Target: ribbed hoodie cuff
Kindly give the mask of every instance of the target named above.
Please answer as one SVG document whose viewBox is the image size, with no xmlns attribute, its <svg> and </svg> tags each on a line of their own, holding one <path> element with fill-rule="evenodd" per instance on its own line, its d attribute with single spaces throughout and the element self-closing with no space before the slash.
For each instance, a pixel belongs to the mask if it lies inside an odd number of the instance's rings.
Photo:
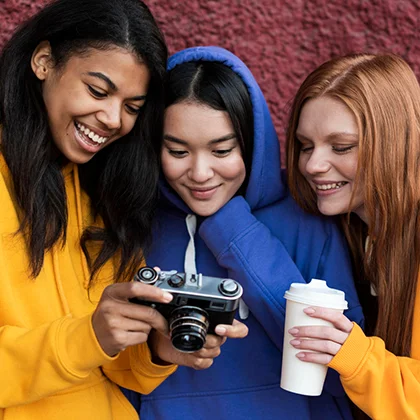
<svg viewBox="0 0 420 420">
<path fill-rule="evenodd" d="M 349 336 L 339 351 L 328 365 L 330 367 L 337 371 L 343 379 L 348 379 L 352 376 L 358 373 L 359 370 L 362 366 L 368 356 L 369 352 L 373 345 L 373 341 L 368 337 L 364 333 L 358 324 L 354 323 L 353 328 Z"/>
<path fill-rule="evenodd" d="M 93 328 L 91 319 L 93 314 L 89 314 L 81 318 L 72 318 L 69 314 L 63 321 L 57 331 L 57 348 L 58 356 L 64 368 L 71 374 L 80 378 L 84 378 L 90 374 L 92 370 L 110 361 L 114 360 L 119 356 L 110 357 L 104 352 L 97 339 Z"/>
<path fill-rule="evenodd" d="M 131 368 L 141 374 L 148 377 L 153 378 L 159 378 L 166 377 L 171 374 L 177 369 L 177 365 L 158 365 L 152 362 L 152 355 L 147 343 L 139 345 L 130 347 L 131 356 L 130 358 Z"/>
<path fill-rule="evenodd" d="M 216 257 L 221 254 L 227 249 L 234 239 L 244 235 L 251 229 L 256 220 L 251 213 L 249 205 L 241 195 L 234 198 L 227 203 L 213 215 L 206 218 L 201 225 L 199 231 L 200 236 Z"/>
</svg>

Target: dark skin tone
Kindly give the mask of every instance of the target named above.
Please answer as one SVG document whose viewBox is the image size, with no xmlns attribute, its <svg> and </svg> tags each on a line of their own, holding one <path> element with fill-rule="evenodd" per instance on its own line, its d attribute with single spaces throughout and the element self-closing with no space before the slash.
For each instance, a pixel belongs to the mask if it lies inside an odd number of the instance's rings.
<svg viewBox="0 0 420 420">
<path fill-rule="evenodd" d="M 130 282 L 110 285 L 104 291 L 92 318 L 93 328 L 99 343 L 106 354 L 113 356 L 124 350 L 129 346 L 140 344 L 148 341 L 156 363 L 162 364 L 171 363 L 187 366 L 196 369 L 205 369 L 211 366 L 214 358 L 221 354 L 220 346 L 229 338 L 244 338 L 248 332 L 248 328 L 242 323 L 234 321 L 233 325 L 219 325 L 216 330 L 218 335 L 208 335 L 204 347 L 195 353 L 183 353 L 178 351 L 172 346 L 169 334 L 167 321 L 157 310 L 150 307 L 129 302 L 130 298 L 136 297 L 152 301 L 166 303 L 172 300 L 172 295 L 156 287 L 139 283 Z"/>
<path fill-rule="evenodd" d="M 54 143 L 63 159 L 79 164 L 85 163 L 104 147 L 130 132 L 146 99 L 150 75 L 146 65 L 128 51 L 115 46 L 106 50 L 91 49 L 88 54 L 71 56 L 63 68 L 56 68 L 53 63 L 50 44 L 45 40 L 35 49 L 31 61 L 31 67 L 35 75 L 42 83 L 43 97 L 49 116 Z M 246 326 L 240 323 L 227 327 L 217 336 L 208 337 L 205 347 L 196 354 L 188 355 L 175 351 L 168 337 L 168 323 L 161 314 L 153 308 L 132 303 L 128 299 L 135 297 L 162 303 L 171 301 L 172 296 L 155 287 L 138 283 L 117 283 L 105 288 L 98 305 L 92 317 L 92 325 L 100 346 L 108 356 L 114 356 L 128 347 L 147 342 L 151 331 L 156 331 L 150 341 L 155 359 L 168 363 L 175 363 L 198 368 L 208 367 L 220 352 L 220 347 L 225 341 L 224 337 L 239 338 L 246 336 L 247 332 Z M 86 141 L 79 130 L 87 130 L 94 136 L 89 139 L 96 141 Z M 115 55 L 119 66 L 115 66 Z"/>
</svg>

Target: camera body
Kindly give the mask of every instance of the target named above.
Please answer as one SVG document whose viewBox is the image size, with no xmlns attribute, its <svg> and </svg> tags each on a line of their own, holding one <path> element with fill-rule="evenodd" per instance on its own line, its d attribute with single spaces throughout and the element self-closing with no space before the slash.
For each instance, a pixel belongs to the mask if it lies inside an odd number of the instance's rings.
<svg viewBox="0 0 420 420">
<path fill-rule="evenodd" d="M 232 324 L 243 290 L 240 284 L 233 280 L 213 277 L 207 277 L 200 274 L 180 273 L 175 270 L 159 272 L 149 267 L 143 267 L 136 274 L 134 280 L 146 284 L 154 285 L 172 294 L 174 299 L 167 304 L 142 300 L 137 298 L 130 299 L 131 302 L 154 307 L 168 320 L 172 342 L 175 348 L 184 352 L 195 352 L 203 347 L 207 333 L 214 333 L 215 327 L 219 324 Z"/>
</svg>

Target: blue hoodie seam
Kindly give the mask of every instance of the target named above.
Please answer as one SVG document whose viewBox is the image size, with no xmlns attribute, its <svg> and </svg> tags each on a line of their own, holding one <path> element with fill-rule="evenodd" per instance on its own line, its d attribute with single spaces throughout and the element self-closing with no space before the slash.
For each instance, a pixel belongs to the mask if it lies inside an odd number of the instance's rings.
<svg viewBox="0 0 420 420">
<path fill-rule="evenodd" d="M 217 259 L 218 263 L 221 264 L 221 259 L 231 248 L 239 258 L 243 266 L 247 272 L 251 273 L 253 279 L 262 291 L 263 293 L 277 309 L 280 312 L 281 316 L 284 316 L 286 310 L 277 301 L 275 297 L 269 292 L 269 290 L 259 278 L 253 269 L 254 268 L 247 263 L 247 259 L 236 244 L 235 242 L 245 237 L 258 227 L 259 222 L 255 220 L 246 230 L 242 232 L 232 239 L 228 245 L 225 250 L 218 254 Z"/>
<path fill-rule="evenodd" d="M 148 401 L 167 400 L 182 398 L 216 396 L 221 395 L 258 392 L 265 391 L 271 389 L 278 388 L 280 384 L 276 383 L 274 384 L 253 387 L 239 388 L 222 390 L 205 392 L 198 392 L 186 393 L 174 394 L 162 396 L 157 396 L 157 397 L 152 394 L 147 395 L 142 395 L 142 402 Z"/>
<path fill-rule="evenodd" d="M 234 244 L 235 242 L 240 240 L 250 233 L 252 230 L 256 229 L 259 222 L 258 220 L 255 220 L 252 224 L 248 226 L 245 230 L 241 230 L 241 232 L 237 234 L 231 239 L 230 240 L 226 247 L 217 254 L 216 258 L 219 263 L 223 255 L 225 255 Z"/>
<path fill-rule="evenodd" d="M 329 248 L 331 241 L 331 236 L 330 231 L 329 231 L 326 236 L 327 236 L 324 242 L 321 254 L 317 268 L 316 275 L 322 277 L 322 274 L 324 271 L 325 262 L 327 250 Z"/>
<path fill-rule="evenodd" d="M 236 244 L 232 244 L 232 248 L 235 252 L 244 267 L 247 271 L 247 272 L 251 274 L 252 278 L 259 287 L 266 298 L 273 304 L 284 318 L 285 313 L 285 309 L 276 299 L 269 291 L 269 290 L 257 275 L 251 266 L 246 263 L 246 258 L 237 246 Z"/>
</svg>

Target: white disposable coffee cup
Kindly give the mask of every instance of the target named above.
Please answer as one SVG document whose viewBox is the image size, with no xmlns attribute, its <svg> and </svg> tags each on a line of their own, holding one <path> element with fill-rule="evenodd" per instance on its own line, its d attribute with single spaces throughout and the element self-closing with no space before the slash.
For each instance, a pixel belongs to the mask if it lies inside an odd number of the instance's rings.
<svg viewBox="0 0 420 420">
<path fill-rule="evenodd" d="M 281 379 L 280 387 L 288 391 L 302 395 L 317 396 L 321 394 L 327 371 L 327 366 L 309 362 L 303 362 L 296 357 L 296 354 L 301 351 L 292 346 L 289 342 L 295 338 L 288 333 L 289 329 L 297 326 L 314 325 L 320 325 L 331 326 L 332 324 L 326 321 L 308 316 L 302 311 L 308 307 L 317 307 L 330 308 L 342 312 L 348 308 L 344 292 L 336 289 L 329 288 L 324 280 L 312 279 L 311 283 L 292 283 L 289 290 L 285 292 L 284 297 L 287 299 L 284 338 Z"/>
</svg>

